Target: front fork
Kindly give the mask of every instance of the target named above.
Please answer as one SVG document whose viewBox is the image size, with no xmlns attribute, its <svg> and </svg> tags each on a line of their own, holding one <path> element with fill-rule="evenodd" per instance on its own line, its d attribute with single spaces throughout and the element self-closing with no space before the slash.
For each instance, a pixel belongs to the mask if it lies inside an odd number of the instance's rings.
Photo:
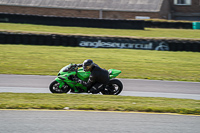
<svg viewBox="0 0 200 133">
<path fill-rule="evenodd" d="M 66 79 L 62 78 L 64 79 L 58 77 L 54 79 L 59 83 L 59 89 L 61 89 L 65 84 L 67 82 Z M 74 86 L 75 82 L 76 81 L 72 81 L 68 84 L 73 90 L 74 88 L 74 92 L 79 92 L 78 89 Z M 68 82 L 69 82 L 69 81 L 68 80 Z"/>
<path fill-rule="evenodd" d="M 59 83 L 59 89 L 61 89 L 65 83 L 64 81 L 57 77 L 57 78 L 54 79 Z"/>
</svg>

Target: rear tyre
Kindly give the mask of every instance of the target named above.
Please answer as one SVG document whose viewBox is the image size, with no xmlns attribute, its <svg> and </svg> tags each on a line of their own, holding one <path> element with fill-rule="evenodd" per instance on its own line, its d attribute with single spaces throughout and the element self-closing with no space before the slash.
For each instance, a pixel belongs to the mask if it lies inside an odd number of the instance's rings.
<svg viewBox="0 0 200 133">
<path fill-rule="evenodd" d="M 121 93 L 122 89 L 123 89 L 123 85 L 121 81 L 117 79 L 111 79 L 108 84 L 109 85 L 104 86 L 106 87 L 101 91 L 102 94 L 107 95 L 119 95 L 117 94 Z"/>
<path fill-rule="evenodd" d="M 56 81 L 54 81 L 50 84 L 49 89 L 52 93 L 67 93 L 70 89 L 70 88 L 66 83 L 60 90 L 59 86 L 60 84 Z"/>
</svg>

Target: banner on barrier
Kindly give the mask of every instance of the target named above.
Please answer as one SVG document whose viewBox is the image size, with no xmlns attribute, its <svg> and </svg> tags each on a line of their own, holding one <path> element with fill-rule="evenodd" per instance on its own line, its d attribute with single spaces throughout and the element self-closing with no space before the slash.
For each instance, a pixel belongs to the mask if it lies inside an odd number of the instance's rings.
<svg viewBox="0 0 200 133">
<path fill-rule="evenodd" d="M 99 48 L 113 48 L 130 49 L 135 49 L 150 50 L 154 50 L 169 51 L 169 47 L 167 43 L 167 42 L 162 41 L 160 42 L 142 41 L 134 41 L 126 42 L 120 41 L 120 42 L 116 40 L 117 41 L 108 41 L 99 39 L 97 40 L 81 40 L 80 38 L 78 46 L 79 45 L 81 47 Z"/>
</svg>

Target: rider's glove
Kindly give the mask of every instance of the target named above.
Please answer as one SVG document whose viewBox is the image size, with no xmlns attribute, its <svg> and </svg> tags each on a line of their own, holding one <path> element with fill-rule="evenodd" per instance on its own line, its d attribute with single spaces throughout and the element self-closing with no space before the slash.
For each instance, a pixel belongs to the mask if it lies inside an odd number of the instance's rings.
<svg viewBox="0 0 200 133">
<path fill-rule="evenodd" d="M 82 80 L 81 80 L 77 78 L 73 78 L 73 82 L 74 81 L 78 83 L 82 84 Z"/>
<path fill-rule="evenodd" d="M 82 80 L 78 79 L 77 82 L 78 83 L 82 84 Z"/>
</svg>

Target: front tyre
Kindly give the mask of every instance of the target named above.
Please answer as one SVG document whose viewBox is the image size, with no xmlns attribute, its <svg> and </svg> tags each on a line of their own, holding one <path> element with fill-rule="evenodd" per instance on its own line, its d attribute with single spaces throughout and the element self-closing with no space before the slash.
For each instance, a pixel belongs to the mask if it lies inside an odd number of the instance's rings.
<svg viewBox="0 0 200 133">
<path fill-rule="evenodd" d="M 121 81 L 117 79 L 111 79 L 108 84 L 109 85 L 105 85 L 107 86 L 101 91 L 102 94 L 107 95 L 119 95 L 117 94 L 121 93 L 122 89 L 123 89 L 123 85 Z"/>
<path fill-rule="evenodd" d="M 60 84 L 56 81 L 54 81 L 50 84 L 49 89 L 52 93 L 67 93 L 70 89 L 68 85 L 64 85 L 60 90 L 59 86 Z"/>
</svg>

